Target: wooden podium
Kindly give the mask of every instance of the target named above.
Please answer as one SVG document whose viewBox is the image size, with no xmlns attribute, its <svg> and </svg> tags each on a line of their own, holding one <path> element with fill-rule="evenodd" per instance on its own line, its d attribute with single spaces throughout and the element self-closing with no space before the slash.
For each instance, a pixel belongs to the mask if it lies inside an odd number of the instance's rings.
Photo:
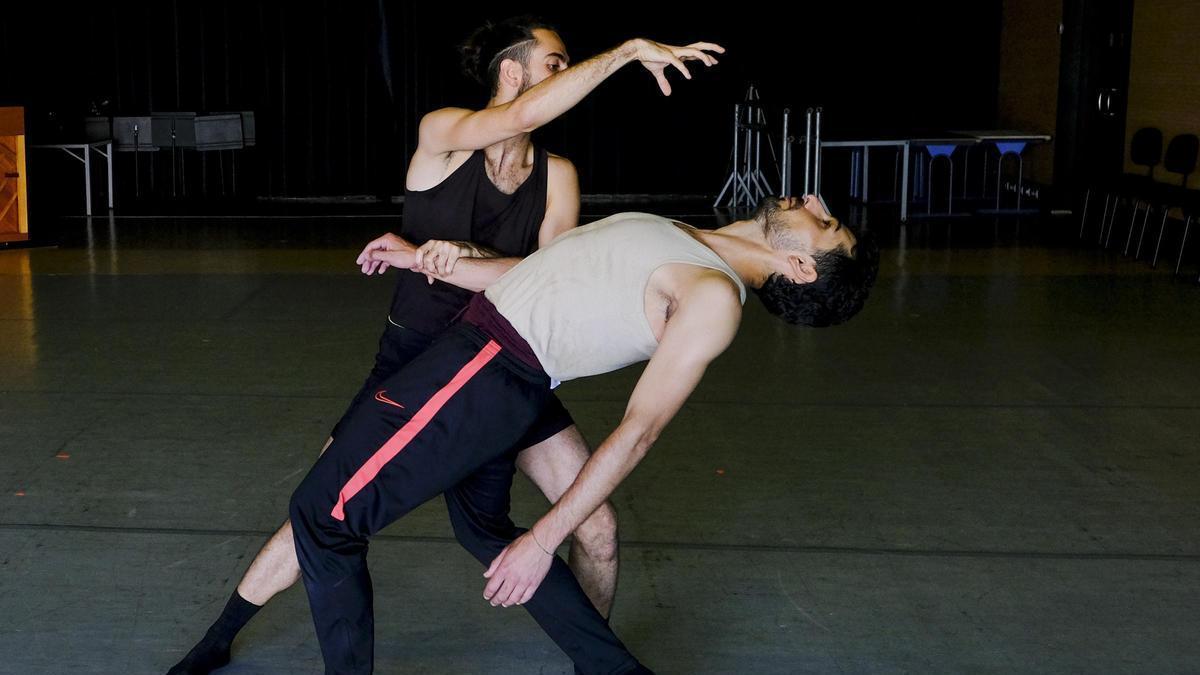
<svg viewBox="0 0 1200 675">
<path fill-rule="evenodd" d="M 24 115 L 23 107 L 0 107 L 0 243 L 18 241 L 26 241 L 29 237 L 28 231 Z"/>
</svg>

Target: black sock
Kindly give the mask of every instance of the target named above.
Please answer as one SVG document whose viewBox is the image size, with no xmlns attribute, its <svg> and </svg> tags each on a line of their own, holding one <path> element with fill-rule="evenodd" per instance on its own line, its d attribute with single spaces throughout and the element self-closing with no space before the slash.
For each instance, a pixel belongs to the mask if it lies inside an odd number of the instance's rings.
<svg viewBox="0 0 1200 675">
<path fill-rule="evenodd" d="M 205 635 L 180 662 L 169 671 L 167 675 L 205 675 L 228 664 L 230 659 L 230 647 L 233 640 L 238 633 L 260 608 L 241 597 L 235 590 L 218 619 L 214 622 Z"/>
<path fill-rule="evenodd" d="M 235 590 L 216 622 L 209 628 L 209 634 L 219 641 L 231 643 L 236 635 L 257 612 L 261 607 L 246 600 Z"/>
</svg>

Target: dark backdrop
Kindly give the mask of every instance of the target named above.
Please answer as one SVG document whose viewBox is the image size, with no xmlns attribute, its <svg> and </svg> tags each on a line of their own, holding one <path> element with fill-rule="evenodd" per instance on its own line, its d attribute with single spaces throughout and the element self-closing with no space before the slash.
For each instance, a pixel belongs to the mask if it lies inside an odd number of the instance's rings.
<svg viewBox="0 0 1200 675">
<path fill-rule="evenodd" d="M 667 42 L 716 41 L 730 50 L 719 67 L 678 84 L 668 100 L 638 65 L 629 66 L 563 119 L 538 132 L 539 141 L 576 161 L 585 193 L 716 194 L 729 168 L 731 107 L 752 80 L 771 104 L 826 107 L 829 131 L 988 126 L 994 121 L 998 73 L 1000 0 L 879 3 L 856 0 L 778 5 L 741 2 L 648 9 L 651 3 L 636 5 L 505 5 L 500 9 L 446 2 L 411 3 L 374 0 L 251 3 L 228 1 L 142 0 L 66 10 L 51 1 L 6 8 L 0 38 L 0 103 L 28 107 L 31 144 L 47 139 L 61 126 L 69 136 L 94 100 L 110 99 L 109 114 L 143 114 L 153 110 L 256 111 L 258 146 L 244 171 L 251 192 L 259 196 L 386 195 L 401 192 L 404 164 L 413 147 L 420 114 L 441 105 L 482 105 L 485 95 L 459 73 L 454 45 L 483 19 L 525 10 L 538 12 L 558 24 L 575 61 L 636 35 Z"/>
</svg>

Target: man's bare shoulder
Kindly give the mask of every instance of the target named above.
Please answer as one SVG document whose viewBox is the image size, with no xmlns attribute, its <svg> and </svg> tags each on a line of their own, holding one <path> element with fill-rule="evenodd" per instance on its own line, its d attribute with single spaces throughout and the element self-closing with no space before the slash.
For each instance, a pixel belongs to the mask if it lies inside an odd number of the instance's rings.
<svg viewBox="0 0 1200 675">
<path fill-rule="evenodd" d="M 692 269 L 680 280 L 676 295 L 681 303 L 685 302 L 702 305 L 709 304 L 714 312 L 732 312 L 739 316 L 741 311 L 741 291 L 735 282 L 724 272 L 709 268 L 687 265 Z"/>
<path fill-rule="evenodd" d="M 438 145 L 436 140 L 444 134 L 452 127 L 464 118 L 477 111 L 465 108 L 447 107 L 426 113 L 420 120 L 418 131 L 418 142 L 417 153 L 429 152 L 429 149 Z"/>
<path fill-rule="evenodd" d="M 662 280 L 670 286 L 663 289 L 668 297 L 672 298 L 674 306 L 673 316 L 687 315 L 690 322 L 718 325 L 738 324 L 742 314 L 741 293 L 735 282 L 722 271 L 690 264 L 679 263 L 666 266 L 670 268 L 670 277 Z"/>
<path fill-rule="evenodd" d="M 473 113 L 477 111 L 468 108 L 452 107 L 444 107 L 426 113 L 422 118 L 420 123 L 422 127 L 428 124 L 443 124 L 453 122 Z"/>
<path fill-rule="evenodd" d="M 680 271 L 671 282 L 674 286 L 674 310 L 670 312 L 660 346 L 670 345 L 682 355 L 705 362 L 714 358 L 729 346 L 737 332 L 742 316 L 741 294 L 737 286 L 724 272 L 686 264 L 688 269 Z"/>
<path fill-rule="evenodd" d="M 558 178 L 569 179 L 577 179 L 577 171 L 575 165 L 568 158 L 552 153 L 548 153 L 548 170 L 551 176 Z"/>
</svg>

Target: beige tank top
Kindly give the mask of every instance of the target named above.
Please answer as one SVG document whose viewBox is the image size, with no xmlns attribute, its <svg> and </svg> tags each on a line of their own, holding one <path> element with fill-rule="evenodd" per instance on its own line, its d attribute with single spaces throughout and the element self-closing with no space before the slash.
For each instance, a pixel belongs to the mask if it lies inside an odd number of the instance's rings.
<svg viewBox="0 0 1200 675">
<path fill-rule="evenodd" d="M 645 213 L 620 213 L 565 233 L 518 264 L 485 291 L 485 295 L 528 343 L 549 376 L 559 382 L 607 372 L 650 358 L 658 344 L 645 313 L 645 291 L 652 273 L 666 263 L 684 263 L 721 271 L 737 284 L 743 304 L 747 293 L 737 274 L 718 255 L 668 219 Z"/>
</svg>

